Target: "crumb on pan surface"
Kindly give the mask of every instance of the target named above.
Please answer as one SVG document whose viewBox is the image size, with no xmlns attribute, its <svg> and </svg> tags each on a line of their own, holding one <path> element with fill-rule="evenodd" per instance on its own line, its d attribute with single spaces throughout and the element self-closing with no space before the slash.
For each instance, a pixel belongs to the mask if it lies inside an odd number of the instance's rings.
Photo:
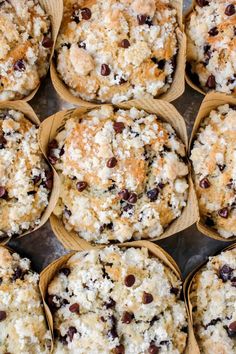
<svg viewBox="0 0 236 354">
<path fill-rule="evenodd" d="M 236 95 L 236 2 L 233 0 L 228 1 L 222 0 L 198 0 L 193 10 L 187 19 L 186 27 L 187 41 L 187 61 L 189 65 L 190 78 L 206 92 L 213 90 L 230 94 Z"/>
<path fill-rule="evenodd" d="M 236 310 L 235 306 L 236 300 L 236 248 L 232 248 L 234 249 L 223 252 L 219 255 L 214 257 L 210 257 L 208 262 L 197 274 L 194 278 L 190 294 L 190 300 L 193 307 L 193 315 L 194 329 L 195 333 L 201 353 L 206 354 L 214 354 L 218 353 L 233 354 L 236 352 L 236 343 L 235 339 L 236 333 Z"/>
<path fill-rule="evenodd" d="M 40 84 L 40 80 L 45 76 L 49 67 L 49 58 L 53 44 L 51 37 L 51 24 L 48 16 L 40 5 L 38 0 L 12 0 L 8 1 L 0 1 L 0 101 L 21 99 L 29 95 Z"/>
<path fill-rule="evenodd" d="M 120 249 L 116 246 L 111 246 L 103 249 L 77 253 L 70 258 L 55 275 L 48 288 L 48 300 L 53 316 L 54 322 L 55 342 L 54 353 L 120 353 L 133 354 L 166 353 L 176 354 L 185 352 L 187 338 L 187 316 L 184 302 L 180 299 L 180 295 L 182 286 L 180 281 L 170 268 L 165 265 L 157 258 L 151 257 L 146 248 L 136 248 Z"/>
<path fill-rule="evenodd" d="M 178 48 L 176 30 L 178 26 L 176 10 L 171 6 L 170 0 L 127 0 L 96 0 L 92 1 L 64 0 L 64 16 L 61 29 L 56 44 L 56 52 L 57 56 L 56 65 L 58 73 L 74 95 L 88 101 L 95 101 L 116 103 L 146 96 L 151 97 L 156 97 L 168 90 L 171 85 L 175 68 L 175 59 Z"/>
<path fill-rule="evenodd" d="M 236 108 L 227 104 L 218 107 L 210 112 L 209 116 L 202 121 L 196 136 L 191 153 L 191 158 L 193 167 L 194 181 L 198 199 L 201 217 L 204 223 L 208 226 L 214 229 L 224 238 L 228 238 L 236 235 L 236 225 L 235 221 L 236 215 L 236 199 L 235 195 L 236 185 L 236 153 L 235 149 L 236 131 Z"/>
<path fill-rule="evenodd" d="M 34 228 L 40 223 L 41 216 L 48 204 L 49 195 L 52 188 L 53 180 L 52 172 L 45 160 L 39 146 L 38 139 L 38 127 L 31 122 L 20 111 L 10 110 L 0 110 L 0 237 L 15 236 Z"/>
<path fill-rule="evenodd" d="M 94 243 L 107 243 L 112 240 L 121 242 L 132 239 L 153 238 L 160 236 L 171 222 L 181 215 L 182 210 L 186 205 L 188 193 L 188 185 L 187 180 L 188 168 L 185 158 L 185 148 L 170 124 L 163 122 L 154 114 L 150 114 L 135 108 L 129 110 L 115 109 L 111 106 L 104 106 L 81 115 L 69 118 L 49 146 L 49 159 L 59 173 L 61 178 L 62 186 L 58 203 L 53 213 L 63 220 L 65 226 L 68 231 L 75 231 L 83 238 Z"/>
<path fill-rule="evenodd" d="M 11 254 L 7 249 L 0 247 L 0 352 L 15 354 L 23 353 L 46 354 L 50 354 L 51 336 L 47 327 L 46 320 L 44 316 L 42 301 L 38 285 L 39 275 L 30 269 L 30 261 L 26 258 L 22 258 L 16 253 Z"/>
</svg>

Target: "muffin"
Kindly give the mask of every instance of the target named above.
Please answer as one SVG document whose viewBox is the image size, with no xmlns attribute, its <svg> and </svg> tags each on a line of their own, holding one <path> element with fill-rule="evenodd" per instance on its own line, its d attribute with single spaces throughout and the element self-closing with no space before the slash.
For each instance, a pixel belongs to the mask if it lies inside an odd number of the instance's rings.
<svg viewBox="0 0 236 354">
<path fill-rule="evenodd" d="M 159 259 L 151 257 L 146 248 L 135 248 L 121 249 L 114 245 L 101 250 L 95 249 L 88 252 L 76 252 L 59 271 L 52 280 L 48 288 L 48 302 L 53 314 L 55 338 L 54 347 L 54 353 L 124 353 L 128 354 L 167 353 L 175 354 L 184 352 L 187 338 L 187 316 L 184 302 L 180 300 L 181 282 L 169 267 L 163 264 Z"/>
<path fill-rule="evenodd" d="M 178 27 L 176 11 L 169 0 L 109 0 L 105 1 L 99 0 L 64 0 L 64 15 L 62 25 L 56 45 L 56 67 L 59 75 L 73 95 L 87 101 L 111 102 L 115 104 L 122 101 L 126 101 L 133 98 L 156 97 L 170 89 L 175 69 L 175 60 L 178 48 L 176 31 Z"/>
<path fill-rule="evenodd" d="M 0 1 L 0 101 L 21 99 L 29 95 L 33 90 L 37 88 L 40 83 L 41 78 L 46 75 L 49 65 L 49 58 L 53 44 L 51 37 L 51 26 L 49 17 L 41 6 L 38 0 L 14 0 L 8 1 Z"/>
<path fill-rule="evenodd" d="M 236 93 L 236 5 L 235 1 L 231 0 L 227 1 L 223 0 L 197 0 L 192 12 L 188 16 L 186 25 L 187 41 L 187 61 L 190 65 L 189 70 L 191 79 L 206 92 L 213 90 L 235 95 Z"/>
<path fill-rule="evenodd" d="M 117 109 L 110 106 L 103 106 L 86 113 L 77 115 L 75 111 L 50 144 L 48 153 L 49 159 L 60 175 L 62 184 L 59 201 L 53 213 L 62 220 L 67 230 L 76 232 L 85 240 L 96 243 L 107 243 L 111 241 L 117 241 L 121 242 L 132 239 L 151 238 L 158 238 L 173 220 L 180 216 L 183 208 L 186 204 L 188 192 L 188 185 L 187 180 L 188 168 L 185 158 L 185 147 L 169 124 L 163 122 L 154 114 L 150 114 L 135 108 L 129 110 Z"/>
<path fill-rule="evenodd" d="M 236 132 L 236 112 L 235 107 L 230 107 L 227 103 L 211 111 L 208 117 L 203 120 L 201 124 L 192 148 L 191 155 L 194 176 L 194 180 L 202 221 L 209 227 L 214 229 L 224 238 L 228 238 L 236 235 L 236 225 L 235 221 L 236 215 L 236 198 L 235 194 L 236 186 L 236 154 L 235 150 Z"/>
<path fill-rule="evenodd" d="M 0 110 L 0 238 L 5 237 L 17 236 L 24 232 L 34 229 L 40 222 L 41 216 L 48 204 L 50 191 L 52 190 L 53 178 L 52 172 L 47 164 L 40 149 L 38 141 L 38 127 L 26 118 L 23 113 L 13 110 Z"/>
<path fill-rule="evenodd" d="M 211 354 L 222 353 L 232 354 L 236 352 L 236 343 L 235 339 L 236 333 L 236 310 L 235 306 L 236 300 L 236 248 L 221 253 L 220 255 L 210 258 L 208 262 L 195 276 L 191 287 L 190 300 L 193 307 L 193 317 L 194 329 L 197 341 L 200 348 L 200 352 L 204 354 Z"/>
<path fill-rule="evenodd" d="M 0 352 L 13 354 L 26 353 L 43 354 L 50 353 L 51 339 L 50 333 L 47 327 L 43 309 L 42 302 L 38 286 L 39 275 L 30 269 L 30 262 L 27 258 L 22 258 L 16 253 L 11 254 L 7 249 L 0 247 L 0 336 Z"/>
</svg>

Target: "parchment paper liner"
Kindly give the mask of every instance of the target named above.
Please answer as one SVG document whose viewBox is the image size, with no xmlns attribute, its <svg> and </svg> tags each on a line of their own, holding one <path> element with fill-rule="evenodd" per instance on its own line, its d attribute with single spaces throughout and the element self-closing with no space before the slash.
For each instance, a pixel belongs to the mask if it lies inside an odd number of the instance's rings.
<svg viewBox="0 0 236 354">
<path fill-rule="evenodd" d="M 184 295 L 186 302 L 188 310 L 189 316 L 189 320 L 191 323 L 190 329 L 191 328 L 193 332 L 192 333 L 193 338 L 195 338 L 193 327 L 193 326 L 192 305 L 190 299 L 190 294 L 193 281 L 198 272 L 207 264 L 208 260 L 207 258 L 207 260 L 196 267 L 187 277 L 184 282 L 183 287 Z M 236 247 L 236 243 L 234 243 L 222 250 L 216 253 L 215 256 L 225 251 L 230 250 Z M 200 354 L 200 352 L 196 339 L 195 340 L 197 347 L 192 353 L 193 354 Z"/>
<path fill-rule="evenodd" d="M 15 238 L 19 238 L 24 236 L 38 229 L 46 223 L 50 216 L 50 215 L 55 207 L 56 204 L 58 199 L 58 195 L 59 183 L 60 183 L 58 175 L 56 174 L 54 168 L 53 171 L 53 188 L 50 195 L 49 199 L 49 203 L 42 215 L 41 218 L 40 224 L 38 225 L 33 229 L 31 229 L 21 234 L 17 237 Z M 39 119 L 29 104 L 23 101 L 7 101 L 3 102 L 0 102 L 0 110 L 5 109 L 11 109 L 16 110 L 21 112 L 33 123 L 37 126 L 40 126 L 41 123 Z M 11 238 L 12 237 L 0 237 L 0 245 L 6 244 Z"/>
<path fill-rule="evenodd" d="M 49 16 L 51 23 L 52 39 L 54 43 L 52 49 L 51 48 L 50 62 L 50 64 L 53 56 L 56 40 L 60 28 L 63 12 L 63 0 L 39 0 L 39 3 Z M 42 81 L 45 78 L 41 78 L 40 83 L 30 94 L 22 99 L 24 101 L 29 101 L 34 97 L 38 90 L 40 86 Z"/>
<path fill-rule="evenodd" d="M 88 245 L 88 247 L 76 247 L 74 251 L 57 259 L 41 272 L 39 285 L 42 296 L 49 325 L 53 337 L 53 318 L 46 301 L 47 292 L 48 286 L 51 281 L 58 271 L 68 260 L 73 255 L 78 251 L 84 251 L 92 249 L 91 245 Z M 153 243 L 148 241 L 134 241 L 117 245 L 120 247 L 133 247 L 137 248 L 146 247 L 151 255 L 159 259 L 175 273 L 179 280 L 182 280 L 180 271 L 177 264 L 169 254 L 160 247 Z M 193 333 L 192 324 L 189 318 L 187 306 L 186 305 L 188 320 L 188 339 L 185 354 L 192 354 L 197 348 L 196 342 Z M 100 246 L 99 248 L 104 248 L 104 246 Z"/>
<path fill-rule="evenodd" d="M 49 325 L 48 317 L 47 310 L 44 304 L 44 300 L 40 285 L 39 284 L 39 289 L 43 305 L 43 309 L 46 322 L 47 326 L 51 333 L 50 323 Z M 18 252 L 12 249 L 5 245 L 1 244 L 0 243 L 0 247 L 2 247 L 6 249 L 10 252 L 10 254 L 16 253 L 19 254 Z M 53 347 L 53 336 L 51 339 L 51 348 L 50 353 L 52 353 Z M 31 266 L 30 269 L 32 270 Z"/>
<path fill-rule="evenodd" d="M 232 105 L 236 105 L 236 98 L 222 93 L 213 92 L 206 95 L 201 105 L 193 127 L 192 133 L 190 138 L 189 149 L 189 155 L 190 157 L 192 147 L 194 142 L 195 136 L 197 133 L 202 120 L 208 116 L 211 111 L 221 105 L 228 104 Z M 220 236 L 216 230 L 207 226 L 202 222 L 199 214 L 197 223 L 197 227 L 199 231 L 205 235 L 217 240 L 224 241 L 228 242 L 236 240 L 236 236 L 231 237 L 227 239 Z M 194 181 L 194 172 L 192 167 L 192 177 Z"/>
<path fill-rule="evenodd" d="M 167 92 L 159 96 L 158 99 L 161 99 L 170 102 L 176 99 L 181 96 L 184 92 L 185 88 L 185 73 L 186 51 L 186 38 L 185 34 L 183 30 L 183 20 L 182 16 L 183 0 L 171 0 L 171 5 L 176 9 L 179 28 L 177 31 L 178 47 L 178 51 L 176 63 L 176 67 L 172 84 L 171 85 Z M 61 98 L 66 101 L 74 105 L 92 108 L 102 104 L 101 102 L 94 103 L 85 101 L 80 98 L 73 95 L 70 91 L 67 85 L 62 81 L 57 72 L 56 67 L 54 61 L 52 61 L 50 69 L 51 79 L 55 89 Z M 134 105 L 137 100 L 135 99 L 131 101 Z M 146 98 L 141 101 L 145 102 Z"/>
<path fill-rule="evenodd" d="M 143 109 L 148 112 L 154 113 L 165 121 L 170 123 L 186 146 L 188 145 L 188 141 L 185 123 L 183 118 L 171 104 L 165 101 L 149 99 L 144 102 L 138 100 L 135 105 L 136 108 Z M 188 180 L 189 186 L 189 192 L 187 205 L 183 210 L 181 216 L 171 223 L 170 225 L 160 237 L 151 239 L 151 241 L 159 240 L 170 236 L 185 229 L 195 223 L 198 217 L 198 208 L 195 193 L 190 175 L 189 176 Z M 42 150 L 46 155 L 48 143 L 55 137 L 57 130 L 63 126 L 64 122 L 75 114 L 82 114 L 88 110 L 85 108 L 81 108 L 79 109 L 71 110 L 57 113 L 54 115 L 46 119 L 42 124 L 40 130 L 40 142 Z M 51 226 L 58 239 L 60 240 L 64 247 L 70 250 L 88 246 L 88 242 L 78 236 L 78 234 L 74 232 L 69 232 L 66 230 L 62 221 L 52 214 L 50 218 Z M 131 102 L 127 102 L 118 106 L 121 108 L 129 108 L 134 106 Z"/>
</svg>

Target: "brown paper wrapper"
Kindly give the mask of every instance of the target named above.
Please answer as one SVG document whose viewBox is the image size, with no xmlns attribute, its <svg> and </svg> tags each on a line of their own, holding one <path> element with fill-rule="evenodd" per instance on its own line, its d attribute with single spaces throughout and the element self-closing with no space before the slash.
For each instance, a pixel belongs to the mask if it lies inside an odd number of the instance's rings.
<svg viewBox="0 0 236 354">
<path fill-rule="evenodd" d="M 127 109 L 125 108 L 135 107 L 139 109 L 143 109 L 148 112 L 154 113 L 164 121 L 170 123 L 186 146 L 188 145 L 188 141 L 185 122 L 183 118 L 173 106 L 169 102 L 158 100 L 148 99 L 143 102 L 137 100 L 135 106 L 132 102 L 128 102 L 118 105 L 121 108 Z M 185 229 L 195 223 L 198 218 L 198 211 L 197 200 L 190 175 L 188 179 L 189 187 L 189 193 L 186 207 L 184 208 L 180 217 L 171 223 L 160 237 L 151 239 L 151 241 L 159 240 L 168 237 Z M 88 110 L 85 108 L 80 108 L 74 110 L 64 111 L 58 113 L 48 118 L 41 124 L 40 133 L 40 142 L 42 150 L 46 155 L 48 143 L 56 136 L 58 130 L 62 127 L 67 119 L 72 117 L 75 115 L 81 115 Z M 85 247 L 89 248 L 89 243 L 83 239 L 75 232 L 69 232 L 66 230 L 62 221 L 52 214 L 50 218 L 51 226 L 55 234 L 66 249 L 72 250 Z"/>
<path fill-rule="evenodd" d="M 197 116 L 194 124 L 190 139 L 189 150 L 189 155 L 190 157 L 192 147 L 194 140 L 195 136 L 197 133 L 201 123 L 209 114 L 212 110 L 217 108 L 218 106 L 226 104 L 236 105 L 236 96 L 235 98 L 231 96 L 221 93 L 213 92 L 206 95 L 201 105 Z M 197 223 L 197 227 L 199 231 L 205 235 L 217 240 L 228 242 L 236 240 L 236 236 L 231 237 L 227 239 L 219 235 L 217 231 L 207 226 L 202 222 L 199 213 L 199 217 Z M 194 181 L 194 174 L 192 168 L 192 176 Z"/>
<path fill-rule="evenodd" d="M 52 37 L 54 44 L 52 48 L 51 54 L 50 57 L 50 62 L 51 62 L 54 52 L 55 45 L 57 36 L 60 28 L 63 12 L 63 0 L 39 0 L 39 2 L 42 7 L 50 17 L 51 25 Z M 31 100 L 34 97 L 38 90 L 40 86 L 40 83 L 30 94 L 22 99 L 22 100 L 27 102 Z M 42 77 L 41 82 L 43 79 Z"/>
<path fill-rule="evenodd" d="M 190 295 L 193 282 L 195 277 L 200 270 L 207 264 L 208 260 L 203 263 L 197 266 L 187 277 L 184 282 L 183 288 L 185 300 L 186 302 L 189 315 L 189 319 L 191 323 L 192 335 L 192 337 L 195 342 L 197 347 L 196 347 L 195 351 L 192 351 L 191 354 L 200 354 L 200 350 L 197 344 L 197 342 L 194 334 L 193 325 L 192 306 L 190 299 Z M 216 254 L 217 255 L 224 251 L 230 250 L 236 247 L 236 243 L 232 244 Z"/>
<path fill-rule="evenodd" d="M 91 246 L 87 247 L 79 247 L 74 251 L 56 260 L 41 272 L 39 285 L 43 300 L 48 321 L 52 335 L 53 337 L 53 318 L 48 306 L 46 302 L 47 291 L 49 284 L 58 271 L 69 259 L 73 255 L 78 251 L 84 251 L 88 250 L 92 248 Z M 150 254 L 154 257 L 159 259 L 175 273 L 179 280 L 182 280 L 180 271 L 176 263 L 171 256 L 160 247 L 148 241 L 136 241 L 132 242 L 128 242 L 123 244 L 118 245 L 118 247 L 132 247 L 139 248 L 143 247 L 147 248 Z M 188 316 L 188 337 L 186 351 L 185 349 L 185 354 L 190 354 L 197 353 L 197 346 L 196 341 L 193 334 L 192 322 Z M 188 314 L 188 310 L 186 305 L 187 312 L 187 316 Z M 98 247 L 103 248 L 104 246 Z"/>
<path fill-rule="evenodd" d="M 54 170 L 53 171 L 53 188 L 50 195 L 49 199 L 49 203 L 47 207 L 41 217 L 41 221 L 39 225 L 38 225 L 33 229 L 31 229 L 19 235 L 17 238 L 20 238 L 38 229 L 46 223 L 50 216 L 53 210 L 54 209 L 58 199 L 58 191 L 60 182 L 59 179 L 58 175 L 56 174 Z M 29 104 L 23 101 L 7 101 L 3 102 L 0 102 L 0 110 L 3 109 L 11 109 L 19 111 L 23 113 L 27 119 L 28 119 L 37 126 L 41 127 L 40 126 L 41 123 L 39 119 Z M 4 238 L 0 238 L 0 245 L 6 244 L 9 240 L 10 242 L 11 237 L 6 237 Z"/>
<path fill-rule="evenodd" d="M 177 17 L 179 28 L 177 31 L 178 46 L 177 63 L 176 69 L 174 75 L 173 81 L 169 90 L 165 93 L 159 96 L 158 98 L 169 102 L 172 102 L 183 94 L 185 89 L 185 73 L 186 51 L 186 37 L 183 31 L 183 23 L 182 14 L 183 0 L 173 0 L 171 4 L 177 11 Z M 62 81 L 57 72 L 56 67 L 54 61 L 52 61 L 50 70 L 52 82 L 56 91 L 62 99 L 74 105 L 82 107 L 93 108 L 101 104 L 102 103 L 97 103 L 87 102 L 73 95 L 70 91 L 67 85 Z M 137 100 L 130 101 L 135 104 Z M 146 98 L 141 101 L 145 102 Z"/>
</svg>

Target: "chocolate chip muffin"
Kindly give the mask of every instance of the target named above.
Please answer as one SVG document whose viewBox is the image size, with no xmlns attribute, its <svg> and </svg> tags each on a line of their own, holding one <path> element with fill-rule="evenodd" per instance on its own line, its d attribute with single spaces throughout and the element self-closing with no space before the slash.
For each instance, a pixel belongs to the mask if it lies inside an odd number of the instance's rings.
<svg viewBox="0 0 236 354">
<path fill-rule="evenodd" d="M 97 243 L 107 243 L 111 241 L 118 241 L 122 242 L 130 239 L 153 238 L 160 236 L 168 225 L 175 219 L 180 216 L 183 208 L 186 204 L 188 187 L 186 176 L 189 172 L 185 159 L 185 148 L 173 129 L 170 125 L 159 120 L 157 116 L 134 108 L 128 110 L 116 109 L 111 106 L 104 106 L 81 115 L 74 114 L 66 123 L 49 146 L 49 159 L 60 175 L 62 184 L 59 201 L 53 213 L 63 220 L 65 226 L 68 231 L 75 231 L 85 240 Z"/>
<path fill-rule="evenodd" d="M 231 107 L 227 104 L 211 111 L 209 116 L 202 121 L 191 151 L 191 158 L 193 166 L 194 180 L 199 204 L 200 212 L 203 222 L 208 226 L 216 230 L 222 237 L 227 238 L 236 235 L 236 226 L 235 222 L 236 214 L 236 200 L 235 196 L 236 184 L 236 153 L 235 149 L 236 131 L 236 112 L 235 107 Z"/>
<path fill-rule="evenodd" d="M 42 354 L 50 353 L 51 339 L 50 333 L 47 327 L 43 309 L 42 302 L 38 286 L 39 277 L 37 273 L 33 272 L 30 268 L 30 262 L 27 258 L 22 258 L 16 253 L 11 254 L 7 249 L 0 247 L 0 352 L 13 354 L 26 353 Z"/>
<path fill-rule="evenodd" d="M 206 354 L 210 354 L 223 353 L 232 354 L 236 352 L 236 343 L 235 339 L 236 333 L 236 310 L 235 306 L 236 300 L 236 248 L 223 252 L 220 255 L 210 258 L 208 262 L 195 276 L 191 287 L 190 298 L 193 308 L 193 315 L 194 329 L 195 333 L 201 353 Z"/>
<path fill-rule="evenodd" d="M 204 91 L 214 90 L 230 94 L 236 95 L 236 6 L 236 2 L 232 0 L 227 1 L 223 0 L 197 0 L 193 10 L 187 19 L 186 30 L 188 42 L 187 51 L 187 60 L 190 65 L 190 76 L 196 84 L 201 86 Z"/>
<path fill-rule="evenodd" d="M 94 1 L 88 0 L 64 0 L 64 18 L 56 46 L 57 58 L 56 65 L 59 75 L 74 95 L 87 101 L 111 102 L 116 103 L 134 98 L 156 97 L 167 91 L 173 80 L 173 75 L 175 68 L 175 58 L 178 46 L 176 32 L 178 26 L 176 12 L 169 0 L 109 0 L 105 1 L 99 0 Z"/>
<path fill-rule="evenodd" d="M 48 204 L 49 195 L 52 188 L 53 180 L 52 171 L 46 163 L 44 159 L 38 143 L 38 127 L 29 121 L 21 112 L 13 110 L 0 110 L 0 237 L 6 237 L 17 236 L 24 232 L 35 228 L 40 222 L 41 216 Z"/>
<path fill-rule="evenodd" d="M 49 58 L 53 43 L 51 38 L 50 21 L 48 16 L 40 5 L 38 0 L 4 0 L 0 2 L 0 101 L 9 100 L 21 99 L 29 95 L 40 83 L 40 79 L 46 75 L 49 65 Z"/>
<path fill-rule="evenodd" d="M 187 331 L 187 316 L 184 302 L 180 299 L 181 283 L 171 269 L 162 263 L 159 259 L 151 257 L 146 248 L 135 248 L 121 249 L 116 246 L 111 246 L 101 250 L 95 249 L 88 252 L 79 252 L 73 255 L 54 277 L 48 288 L 48 302 L 53 313 L 55 337 L 55 343 L 54 353 L 123 353 L 130 354 L 163 353 L 183 353 L 186 347 Z"/>
</svg>

